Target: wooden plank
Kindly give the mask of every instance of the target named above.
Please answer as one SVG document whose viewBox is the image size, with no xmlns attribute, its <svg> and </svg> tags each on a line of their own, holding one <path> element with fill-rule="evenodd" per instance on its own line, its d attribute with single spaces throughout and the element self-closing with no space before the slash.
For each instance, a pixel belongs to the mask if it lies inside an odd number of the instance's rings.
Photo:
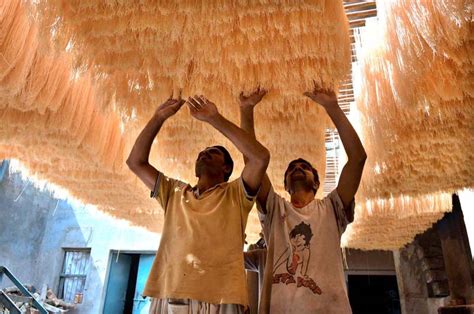
<svg viewBox="0 0 474 314">
<path fill-rule="evenodd" d="M 474 302 L 474 293 L 471 288 L 473 285 L 473 281 L 471 275 L 470 263 L 472 258 L 467 238 L 467 234 L 465 226 L 459 198 L 457 195 L 453 194 L 453 209 L 451 213 L 447 213 L 438 223 L 437 228 L 441 242 L 446 272 L 448 279 L 451 300 L 456 304 L 462 305 Z"/>
<path fill-rule="evenodd" d="M 365 26 L 365 19 L 359 19 L 357 20 L 353 20 L 349 22 L 350 27 L 357 28 L 357 27 L 361 27 Z"/>
<path fill-rule="evenodd" d="M 375 17 L 377 14 L 377 9 L 370 9 L 368 10 L 367 10 L 351 12 L 346 13 L 347 16 L 350 22 L 351 21 L 356 20 L 369 18 L 371 17 Z"/>
<path fill-rule="evenodd" d="M 376 8 L 376 2 L 374 1 L 366 1 L 368 2 L 351 3 L 343 5 L 346 12 L 350 12 L 364 10 L 368 10 Z"/>
<path fill-rule="evenodd" d="M 369 2 L 368 1 L 362 0 L 361 0 L 345 0 L 343 1 L 344 5 L 352 4 L 357 3 Z M 370 2 L 372 2 L 371 0 Z"/>
</svg>

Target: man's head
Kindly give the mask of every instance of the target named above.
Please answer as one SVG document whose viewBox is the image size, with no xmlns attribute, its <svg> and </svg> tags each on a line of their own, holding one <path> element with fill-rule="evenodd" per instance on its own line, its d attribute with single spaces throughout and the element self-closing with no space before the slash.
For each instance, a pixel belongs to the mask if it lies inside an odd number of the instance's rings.
<svg viewBox="0 0 474 314">
<path fill-rule="evenodd" d="M 304 159 L 299 158 L 290 162 L 285 172 L 284 177 L 284 185 L 285 189 L 288 193 L 292 194 L 294 186 L 297 184 L 301 185 L 306 186 L 311 189 L 316 193 L 320 185 L 318 172 L 311 164 L 311 163 Z"/>
<path fill-rule="evenodd" d="M 195 172 L 196 176 L 199 177 L 206 172 L 212 176 L 216 176 L 223 175 L 224 181 L 228 181 L 229 178 L 232 173 L 234 164 L 230 154 L 223 146 L 216 145 L 214 146 L 208 147 L 199 153 L 196 161 Z"/>
</svg>

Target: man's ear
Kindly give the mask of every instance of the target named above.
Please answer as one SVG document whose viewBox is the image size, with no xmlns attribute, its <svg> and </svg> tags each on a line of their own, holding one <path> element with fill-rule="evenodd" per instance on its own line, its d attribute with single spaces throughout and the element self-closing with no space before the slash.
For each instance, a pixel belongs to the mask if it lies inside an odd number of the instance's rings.
<svg viewBox="0 0 474 314">
<path fill-rule="evenodd" d="M 315 190 L 315 194 L 316 194 L 320 186 L 320 183 L 318 182 L 314 182 L 313 185 L 313 189 Z"/>
<path fill-rule="evenodd" d="M 226 173 L 226 177 L 231 171 L 231 167 L 228 165 L 224 164 L 223 168 L 224 170 L 225 175 Z"/>
</svg>

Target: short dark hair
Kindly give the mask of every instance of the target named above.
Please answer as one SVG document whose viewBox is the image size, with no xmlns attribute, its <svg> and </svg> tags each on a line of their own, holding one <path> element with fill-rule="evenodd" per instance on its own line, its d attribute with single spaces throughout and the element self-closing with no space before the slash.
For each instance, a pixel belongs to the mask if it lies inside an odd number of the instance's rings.
<svg viewBox="0 0 474 314">
<path fill-rule="evenodd" d="M 301 223 L 297 225 L 291 230 L 290 234 L 290 238 L 294 238 L 295 237 L 299 234 L 305 236 L 305 245 L 309 245 L 311 239 L 313 235 L 310 225 L 311 224 L 306 224 L 303 222 L 301 222 Z"/>
<path fill-rule="evenodd" d="M 218 145 L 211 146 L 214 147 L 218 149 L 223 153 L 224 157 L 224 164 L 228 166 L 229 166 L 230 170 L 228 173 L 225 173 L 224 178 L 225 181 L 228 181 L 233 171 L 234 162 L 230 154 L 226 148 L 222 146 Z"/>
<path fill-rule="evenodd" d="M 293 160 L 289 163 L 284 175 L 284 184 L 285 190 L 287 185 L 287 181 L 286 177 L 291 165 L 295 163 L 300 162 L 305 163 L 311 167 L 315 182 L 320 183 L 319 178 L 318 172 L 317 171 L 312 165 L 310 162 L 302 158 L 298 158 Z M 316 194 L 316 191 L 315 192 Z"/>
</svg>

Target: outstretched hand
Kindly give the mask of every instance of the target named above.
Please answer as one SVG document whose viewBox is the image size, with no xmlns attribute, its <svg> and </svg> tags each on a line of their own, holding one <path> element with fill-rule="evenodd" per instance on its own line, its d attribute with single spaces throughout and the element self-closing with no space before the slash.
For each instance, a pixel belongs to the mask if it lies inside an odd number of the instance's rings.
<svg viewBox="0 0 474 314">
<path fill-rule="evenodd" d="M 331 107 L 332 106 L 337 105 L 337 98 L 334 92 L 334 91 L 326 89 L 321 88 L 314 80 L 314 89 L 311 91 L 306 92 L 303 94 L 319 104 L 325 108 Z"/>
<path fill-rule="evenodd" d="M 253 107 L 260 102 L 262 98 L 266 95 L 267 91 L 266 89 L 261 89 L 259 86 L 257 89 L 250 94 L 246 96 L 242 91 L 239 96 L 240 106 L 241 108 L 252 107 Z"/>
<path fill-rule="evenodd" d="M 157 108 L 154 115 L 158 116 L 163 119 L 166 119 L 176 114 L 185 102 L 186 101 L 181 98 L 181 94 L 177 99 L 173 99 L 172 96 Z"/>
<path fill-rule="evenodd" d="M 200 94 L 200 96 L 195 95 L 194 97 L 188 97 L 187 104 L 190 110 L 191 115 L 195 118 L 202 121 L 209 122 L 214 118 L 219 115 L 216 105 Z"/>
</svg>

